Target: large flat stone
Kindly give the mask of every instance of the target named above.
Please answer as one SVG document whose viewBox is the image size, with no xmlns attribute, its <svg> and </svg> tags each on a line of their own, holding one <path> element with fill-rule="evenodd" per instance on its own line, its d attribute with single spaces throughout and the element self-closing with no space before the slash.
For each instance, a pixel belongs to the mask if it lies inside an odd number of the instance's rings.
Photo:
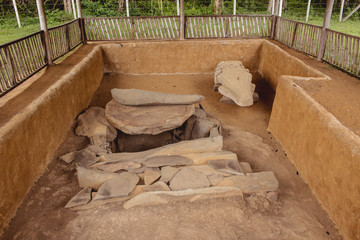
<svg viewBox="0 0 360 240">
<path fill-rule="evenodd" d="M 85 167 L 92 166 L 90 165 L 94 164 L 99 161 L 99 157 L 95 156 L 97 155 L 88 149 L 86 147 L 85 149 L 78 151 L 75 153 L 73 161 L 74 160 L 79 166 Z"/>
<path fill-rule="evenodd" d="M 161 181 L 159 181 L 151 185 L 147 185 L 142 189 L 146 192 L 153 191 L 170 191 L 170 190 L 167 184 Z"/>
<path fill-rule="evenodd" d="M 122 170 L 130 171 L 141 168 L 141 164 L 133 162 L 106 162 L 101 165 L 98 165 L 97 168 L 104 171 L 112 172 L 116 172 Z"/>
<path fill-rule="evenodd" d="M 174 167 L 166 166 L 161 168 L 161 176 L 160 181 L 164 182 L 166 183 L 170 181 L 180 169 Z"/>
<path fill-rule="evenodd" d="M 186 167 L 182 169 L 173 177 L 173 178 L 170 182 L 170 189 L 174 191 L 188 189 L 192 189 L 208 187 L 210 186 L 210 182 L 208 180 L 207 176 L 199 172 L 187 167 Z"/>
<path fill-rule="evenodd" d="M 242 192 L 246 193 L 265 192 L 277 191 L 279 186 L 279 183 L 277 179 L 272 171 L 266 171 L 268 172 L 250 173 L 249 173 L 245 176 L 236 176 L 226 177 L 223 181 L 218 184 L 218 186 L 231 186 L 239 188 Z"/>
<path fill-rule="evenodd" d="M 178 143 L 171 144 L 158 148 L 140 152 L 128 153 L 120 153 L 106 154 L 99 157 L 104 161 L 126 161 L 143 162 L 149 158 L 154 156 L 169 155 L 179 155 L 187 157 L 191 159 L 195 162 L 194 159 L 197 153 L 205 153 L 200 156 L 202 161 L 210 159 L 214 159 L 213 155 L 220 156 L 224 156 L 225 155 L 229 158 L 236 158 L 237 160 L 236 154 L 227 152 L 221 152 L 212 154 L 211 152 L 220 151 L 223 145 L 223 140 L 222 136 L 218 136 L 213 138 L 205 138 L 193 140 L 186 141 L 182 141 Z"/>
<path fill-rule="evenodd" d="M 221 159 L 219 160 L 210 160 L 208 161 L 208 165 L 212 167 L 221 172 L 232 173 L 230 174 L 244 173 L 244 172 L 237 160 Z"/>
<path fill-rule="evenodd" d="M 85 136 L 91 138 L 95 136 L 100 136 L 98 135 L 104 136 L 104 139 L 109 142 L 113 141 L 117 137 L 117 132 L 115 128 L 111 126 L 105 117 L 105 110 L 100 107 L 91 107 L 86 110 L 86 112 L 80 115 L 77 119 L 78 125 L 75 131 L 77 135 Z"/>
<path fill-rule="evenodd" d="M 118 129 L 128 134 L 157 134 L 179 127 L 194 113 L 194 105 L 177 105 L 155 106 L 128 106 L 120 104 L 112 100 L 106 105 L 105 114 L 106 117 L 111 124 Z"/>
<path fill-rule="evenodd" d="M 126 172 L 122 172 L 124 173 L 121 173 L 117 176 L 105 182 L 99 189 L 94 200 L 109 199 L 107 198 L 123 197 L 128 196 L 129 193 L 133 191 L 136 185 L 139 181 L 139 177 L 135 174 L 130 173 Z"/>
<path fill-rule="evenodd" d="M 157 92 L 148 91 L 136 89 L 119 89 L 113 88 L 111 92 L 113 99 L 118 103 L 125 105 L 133 106 L 144 105 L 186 105 L 193 104 L 201 102 L 205 97 L 201 95 L 187 95 L 173 94 Z"/>
<path fill-rule="evenodd" d="M 148 158 L 147 160 L 143 162 L 143 165 L 147 167 L 153 167 L 172 166 L 192 165 L 192 160 L 188 158 L 182 156 L 176 155 L 163 155 L 159 156 L 156 156 Z"/>
<path fill-rule="evenodd" d="M 105 182 L 110 179 L 119 176 L 119 174 L 117 173 L 113 173 L 97 170 L 90 169 L 79 166 L 77 166 L 77 174 L 79 185 L 81 188 L 90 187 L 96 190 Z"/>
<path fill-rule="evenodd" d="M 123 208 L 128 209 L 139 206 L 147 206 L 163 204 L 167 204 L 172 201 L 188 201 L 192 202 L 210 198 L 217 198 L 238 197 L 243 198 L 242 192 L 238 188 L 230 187 L 209 187 L 211 188 L 192 189 L 188 189 L 180 191 L 163 191 L 147 192 L 141 193 L 124 203 Z"/>
<path fill-rule="evenodd" d="M 148 169 L 149 170 L 145 170 L 144 175 L 144 179 L 145 185 L 149 185 L 153 183 L 159 179 L 161 175 L 160 172 L 161 171 L 156 171 Z"/>
<path fill-rule="evenodd" d="M 91 198 L 91 193 L 92 189 L 89 187 L 85 187 L 70 200 L 65 207 L 66 208 L 71 208 L 76 207 L 82 205 L 84 205 L 90 202 Z"/>
<path fill-rule="evenodd" d="M 192 139 L 197 139 L 202 138 L 209 137 L 211 129 L 216 126 L 216 122 L 215 124 L 213 121 L 206 119 L 198 119 L 195 123 L 192 132 Z"/>
<path fill-rule="evenodd" d="M 256 86 L 252 82 L 252 76 L 246 68 L 242 64 L 240 61 L 226 61 L 224 62 L 220 62 L 216 68 L 214 77 L 215 83 L 215 88 L 223 95 L 228 97 L 234 101 L 237 105 L 242 106 L 251 106 L 253 103 L 253 94 Z"/>
</svg>

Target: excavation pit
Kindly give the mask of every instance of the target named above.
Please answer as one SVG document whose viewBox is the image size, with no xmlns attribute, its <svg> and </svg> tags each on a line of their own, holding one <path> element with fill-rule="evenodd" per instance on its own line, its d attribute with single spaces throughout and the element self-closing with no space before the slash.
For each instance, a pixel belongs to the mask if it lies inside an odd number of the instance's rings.
<svg viewBox="0 0 360 240">
<path fill-rule="evenodd" d="M 203 238 L 207 236 L 216 236 L 220 238 L 236 238 L 243 236 L 260 239 L 266 236 L 319 239 L 339 239 L 339 235 L 329 218 L 333 220 L 344 236 L 356 238 L 359 224 L 353 207 L 358 205 L 359 194 L 355 189 L 359 180 L 358 168 L 359 153 L 351 149 L 360 144 L 355 124 L 350 126 L 343 121 L 339 121 L 303 90 L 308 82 L 332 81 L 328 77 L 298 60 L 268 41 L 258 40 L 144 42 L 126 42 L 84 46 L 62 63 L 50 69 L 37 80 L 31 80 L 5 97 L 2 104 L 0 156 L 2 168 L 1 179 L 3 186 L 1 208 L 3 227 L 13 217 L 16 209 L 23 202 L 3 237 L 5 239 L 17 236 L 35 239 L 47 238 L 60 239 L 65 235 L 80 239 L 119 236 L 139 238 L 147 238 L 156 232 L 160 238 Z M 63 208 L 79 190 L 74 167 L 58 161 L 57 157 L 75 149 L 82 149 L 88 144 L 88 140 L 74 135 L 72 125 L 77 115 L 89 106 L 104 106 L 111 99 L 110 92 L 111 88 L 137 88 L 146 90 L 185 94 L 203 94 L 206 99 L 202 105 L 210 115 L 221 121 L 223 130 L 224 149 L 235 152 L 242 161 L 249 162 L 254 171 L 273 171 L 280 182 L 279 199 L 272 203 L 270 196 L 246 195 L 242 197 L 229 195 L 224 205 L 224 199 L 206 199 L 202 202 L 175 202 L 164 206 L 142 207 L 129 211 L 121 209 L 121 205 L 102 205 L 95 211 L 88 210 L 75 213 Z M 251 107 L 243 108 L 218 102 L 221 96 L 213 90 L 213 72 L 217 64 L 225 60 L 241 60 L 254 76 L 260 101 Z M 106 231 L 114 221 L 118 223 L 111 233 Z M 22 152 L 15 146 L 13 142 L 22 142 Z M 41 226 L 42 231 L 34 231 L 35 226 Z M 296 172 L 310 185 L 305 184 Z M 327 212 L 322 211 L 318 201 Z M 159 217 L 158 221 L 154 222 L 154 216 Z M 31 187 L 29 194 L 22 200 Z M 185 229 L 179 233 L 178 228 Z"/>
</svg>

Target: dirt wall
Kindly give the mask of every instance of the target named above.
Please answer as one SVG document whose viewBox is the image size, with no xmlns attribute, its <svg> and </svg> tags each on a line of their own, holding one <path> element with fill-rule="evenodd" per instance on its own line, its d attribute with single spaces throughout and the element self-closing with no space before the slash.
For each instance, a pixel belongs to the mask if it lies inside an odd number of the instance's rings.
<svg viewBox="0 0 360 240">
<path fill-rule="evenodd" d="M 137 42 L 111 43 L 102 45 L 105 55 L 105 72 L 132 73 L 141 74 L 164 73 L 206 73 L 213 72 L 219 62 L 226 60 L 238 60 L 242 61 L 245 67 L 252 71 L 256 71 L 258 67 L 260 48 L 262 44 L 265 40 L 261 39 L 253 40 L 210 40 L 202 41 L 202 40 L 150 42 Z"/>
<path fill-rule="evenodd" d="M 259 72 L 266 80 L 275 91 L 280 77 L 281 76 L 288 75 L 292 76 L 309 77 L 314 77 L 329 78 L 320 72 L 313 68 L 307 65 L 298 59 L 290 55 L 275 45 L 268 41 L 264 41 L 261 47 L 261 50 L 259 62 Z"/>
<path fill-rule="evenodd" d="M 302 78 L 281 77 L 278 82 L 275 100 L 273 106 L 269 125 L 269 129 L 282 145 L 289 158 L 295 165 L 301 176 L 308 184 L 320 203 L 329 215 L 346 239 L 360 239 L 360 152 L 360 137 L 348 129 L 323 107 L 313 99 L 300 87 L 291 79 L 300 79 Z"/>
<path fill-rule="evenodd" d="M 17 208 L 21 203 L 33 184 L 39 177 L 45 169 L 62 140 L 78 113 L 87 107 L 99 84 L 103 75 L 103 68 L 102 53 L 100 47 L 96 47 L 90 52 L 83 55 L 79 54 L 77 64 L 72 65 L 71 60 L 63 62 L 58 66 L 50 67 L 47 73 L 46 73 L 36 81 L 43 86 L 50 82 L 50 87 L 40 94 L 36 92 L 38 88 L 33 89 L 35 92 L 28 94 L 34 97 L 27 98 L 25 93 L 10 99 L 17 102 L 17 99 L 30 101 L 27 105 L 13 116 L 6 118 L 5 114 L 11 112 L 11 108 L 13 104 L 4 104 L 1 109 L 3 115 L 0 127 L 0 228 L 1 233 L 15 213 Z M 57 70 L 64 73 L 58 77 L 56 74 Z"/>
</svg>

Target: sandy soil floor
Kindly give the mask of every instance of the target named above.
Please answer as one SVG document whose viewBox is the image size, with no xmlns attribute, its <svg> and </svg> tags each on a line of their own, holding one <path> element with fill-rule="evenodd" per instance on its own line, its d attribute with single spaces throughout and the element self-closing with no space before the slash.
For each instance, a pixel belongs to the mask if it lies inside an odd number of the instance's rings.
<svg viewBox="0 0 360 240">
<path fill-rule="evenodd" d="M 104 106 L 110 99 L 110 90 L 114 87 L 143 89 L 173 93 L 201 94 L 206 97 L 202 105 L 209 115 L 220 120 L 223 128 L 224 148 L 238 154 L 239 160 L 249 162 L 255 172 L 267 170 L 273 170 L 280 183 L 279 196 L 278 201 L 269 201 L 260 195 L 244 195 L 244 198 L 236 197 L 226 197 L 218 199 L 211 199 L 193 203 L 183 202 L 174 202 L 168 205 L 150 206 L 124 210 L 121 203 L 113 203 L 90 210 L 73 212 L 64 208 L 66 204 L 80 189 L 77 184 L 76 171 L 73 164 L 65 164 L 56 158 L 72 150 L 84 148 L 88 142 L 86 138 L 75 136 L 71 129 L 42 177 L 36 182 L 1 239 L 342 239 L 325 212 L 321 208 L 308 187 L 301 179 L 301 175 L 290 162 L 279 144 L 267 130 L 274 94 L 273 90 L 255 73 L 256 90 L 260 96 L 260 101 L 251 107 L 241 108 L 235 105 L 228 105 L 217 102 L 221 97 L 219 93 L 213 91 L 213 76 L 208 74 L 190 75 L 124 75 L 106 74 L 90 105 Z"/>
</svg>

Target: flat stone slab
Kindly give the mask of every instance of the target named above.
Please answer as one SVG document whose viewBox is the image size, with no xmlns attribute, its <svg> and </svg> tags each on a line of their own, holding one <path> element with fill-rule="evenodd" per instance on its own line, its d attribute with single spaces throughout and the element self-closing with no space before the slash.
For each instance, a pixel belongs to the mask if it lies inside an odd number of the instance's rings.
<svg viewBox="0 0 360 240">
<path fill-rule="evenodd" d="M 251 106 L 253 103 L 253 94 L 256 86 L 252 82 L 252 76 L 249 72 L 249 70 L 244 67 L 241 61 L 223 61 L 225 62 L 220 62 L 216 68 L 215 73 L 214 79 L 215 83 L 215 88 L 223 95 L 233 100 L 237 105 L 242 106 Z"/>
<path fill-rule="evenodd" d="M 192 139 L 197 139 L 202 138 L 209 137 L 211 129 L 216 126 L 216 122 L 215 124 L 213 121 L 206 119 L 198 119 L 195 123 L 192 132 Z"/>
<path fill-rule="evenodd" d="M 59 159 L 65 162 L 66 163 L 70 163 L 74 160 L 76 153 L 76 151 L 71 151 L 73 152 L 70 152 L 59 157 Z"/>
<path fill-rule="evenodd" d="M 206 175 L 187 167 L 186 167 L 182 169 L 173 177 L 173 178 L 170 182 L 170 189 L 174 191 L 188 189 L 192 189 L 208 187 L 210 186 L 210 183 Z"/>
<path fill-rule="evenodd" d="M 200 102 L 204 100 L 204 96 L 200 95 L 189 95 L 173 94 L 157 92 L 148 91 L 136 89 L 119 89 L 113 88 L 111 92 L 113 99 L 118 103 L 125 105 L 133 106 L 146 105 L 184 105 L 195 104 Z"/>
<path fill-rule="evenodd" d="M 161 176 L 160 171 L 149 170 L 145 170 L 144 177 L 144 179 L 145 185 L 149 185 L 153 183 L 158 180 Z"/>
<path fill-rule="evenodd" d="M 196 158 L 201 159 L 198 161 L 205 161 L 211 159 L 219 159 L 220 154 L 224 158 L 229 159 L 237 158 L 236 154 L 224 151 L 220 151 L 223 146 L 223 140 L 222 136 L 218 136 L 213 138 L 205 138 L 193 140 L 178 142 L 180 143 L 169 144 L 165 146 L 154 149 L 149 150 L 140 152 L 104 154 L 99 158 L 104 161 L 132 161 L 141 163 L 145 161 L 151 157 L 165 155 L 180 155 L 192 159 L 194 164 Z M 198 153 L 202 153 L 198 155 Z"/>
<path fill-rule="evenodd" d="M 133 198 L 124 203 L 123 208 L 128 209 L 139 206 L 149 206 L 154 205 L 167 204 L 172 201 L 186 201 L 193 202 L 211 198 L 217 198 L 238 197 L 243 198 L 243 194 L 238 188 L 230 187 L 209 187 L 211 188 L 192 189 L 188 189 L 180 191 L 163 191 L 147 192 L 141 193 Z"/>
<path fill-rule="evenodd" d="M 92 165 L 98 162 L 99 161 L 99 157 L 97 157 L 95 153 L 86 148 L 85 149 L 78 151 L 75 153 L 74 158 L 73 160 L 80 166 L 87 167 Z"/>
<path fill-rule="evenodd" d="M 65 208 L 71 208 L 76 207 L 82 205 L 84 205 L 90 202 L 91 198 L 91 193 L 92 189 L 89 187 L 85 187 L 78 193 L 66 204 Z"/>
<path fill-rule="evenodd" d="M 98 190 L 100 186 L 108 180 L 115 177 L 116 177 L 120 175 L 117 173 L 112 173 L 99 170 L 90 169 L 79 166 L 77 166 L 77 174 L 79 185 L 81 188 L 90 187 L 95 190 Z"/>
<path fill-rule="evenodd" d="M 128 106 L 120 104 L 113 100 L 106 104 L 105 115 L 106 117 L 111 124 L 118 129 L 128 134 L 150 134 L 154 135 L 179 127 L 194 113 L 194 105 L 177 105 L 155 106 Z"/>
<path fill-rule="evenodd" d="M 192 165 L 192 160 L 186 157 L 177 155 L 162 155 L 160 156 L 156 156 L 148 158 L 147 160 L 143 162 L 143 165 L 147 167 L 153 167 L 172 166 Z"/>
<path fill-rule="evenodd" d="M 221 172 L 229 173 L 233 174 L 240 173 L 244 173 L 244 172 L 237 160 L 222 159 L 220 160 L 210 160 L 207 162 L 209 166 L 210 166 Z"/>
<path fill-rule="evenodd" d="M 273 192 L 278 190 L 279 184 L 278 180 L 277 179 L 272 171 L 265 171 L 267 172 L 249 173 L 245 176 L 236 176 L 226 177 L 223 181 L 218 184 L 218 186 L 231 186 L 239 188 L 242 192 L 246 193 L 267 192 Z"/>
<path fill-rule="evenodd" d="M 168 166 L 166 166 L 161 168 L 161 176 L 160 181 L 164 182 L 166 183 L 170 181 L 180 169 L 174 167 Z"/>
<path fill-rule="evenodd" d="M 95 136 L 100 136 L 98 135 L 104 136 L 104 139 L 109 142 L 113 141 L 117 137 L 117 132 L 115 128 L 111 126 L 105 117 L 105 109 L 98 107 L 91 107 L 86 110 L 86 112 L 80 115 L 77 119 L 78 125 L 75 131 L 77 135 L 85 136 L 91 138 Z"/>
<path fill-rule="evenodd" d="M 105 171 L 112 172 L 116 172 L 122 170 L 130 171 L 141 168 L 141 164 L 128 161 L 130 162 L 107 162 L 99 166 L 96 167 L 99 169 Z"/>
<path fill-rule="evenodd" d="M 128 196 L 130 192 L 132 192 L 139 181 L 139 177 L 135 174 L 130 173 L 126 172 L 122 172 L 124 173 L 121 173 L 117 176 L 105 182 L 99 189 L 94 200 L 109 199 L 107 198 L 123 197 Z"/>
<path fill-rule="evenodd" d="M 161 181 L 159 181 L 151 185 L 147 185 L 143 187 L 143 191 L 147 192 L 152 191 L 170 191 L 170 190 L 167 184 Z"/>
</svg>

